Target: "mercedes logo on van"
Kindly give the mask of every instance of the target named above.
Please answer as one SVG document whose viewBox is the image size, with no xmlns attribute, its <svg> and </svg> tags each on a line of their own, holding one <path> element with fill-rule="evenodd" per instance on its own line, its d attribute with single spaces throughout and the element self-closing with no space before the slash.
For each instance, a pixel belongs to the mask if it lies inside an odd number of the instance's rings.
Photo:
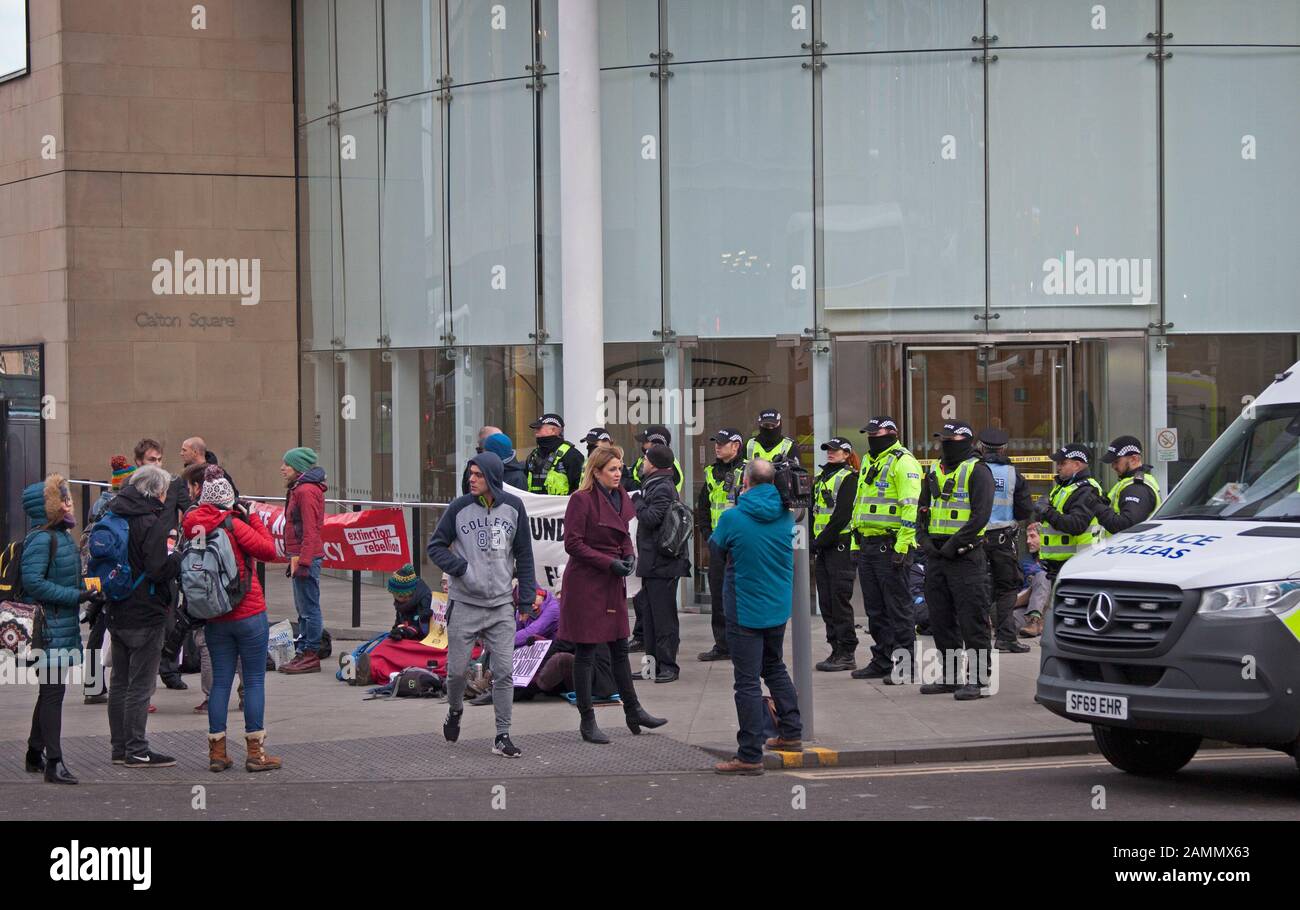
<svg viewBox="0 0 1300 910">
<path fill-rule="evenodd" d="M 1098 592 L 1089 599 L 1087 607 L 1086 616 L 1088 626 L 1093 632 L 1101 633 L 1110 627 L 1113 619 L 1115 606 L 1112 598 L 1107 592 Z"/>
</svg>

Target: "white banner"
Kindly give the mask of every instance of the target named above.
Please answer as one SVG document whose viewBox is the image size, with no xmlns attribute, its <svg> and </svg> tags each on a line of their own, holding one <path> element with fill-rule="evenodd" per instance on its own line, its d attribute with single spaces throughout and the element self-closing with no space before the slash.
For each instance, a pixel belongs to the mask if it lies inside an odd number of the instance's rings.
<svg viewBox="0 0 1300 910">
<path fill-rule="evenodd" d="M 564 547 L 564 518 L 569 500 L 569 496 L 551 496 L 532 493 L 509 486 L 509 491 L 521 499 L 527 512 L 532 536 L 535 573 L 538 586 L 545 588 L 558 596 L 567 557 Z M 627 597 L 633 597 L 641 589 L 640 579 L 634 576 L 627 578 Z M 635 517 L 630 524 L 629 530 L 634 544 L 637 525 Z"/>
</svg>

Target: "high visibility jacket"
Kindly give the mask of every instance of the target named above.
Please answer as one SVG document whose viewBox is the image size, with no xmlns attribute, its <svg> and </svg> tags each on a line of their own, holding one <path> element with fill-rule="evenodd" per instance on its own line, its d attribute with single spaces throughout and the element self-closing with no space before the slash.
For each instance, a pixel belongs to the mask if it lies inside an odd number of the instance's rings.
<svg viewBox="0 0 1300 910">
<path fill-rule="evenodd" d="M 785 437 L 771 450 L 764 449 L 756 437 L 748 440 L 746 450 L 746 460 L 753 460 L 757 458 L 773 462 L 786 458 L 792 450 L 794 443 L 790 437 Z"/>
<path fill-rule="evenodd" d="M 853 473 L 850 465 L 844 464 L 832 473 L 818 479 L 813 488 L 813 538 L 818 537 L 826 527 L 834 510 L 841 487 L 846 477 Z M 852 534 L 852 522 L 841 531 L 841 536 Z"/>
<path fill-rule="evenodd" d="M 549 456 L 539 457 L 539 450 L 535 450 L 528 462 L 528 492 L 562 496 L 571 494 L 568 476 L 563 467 L 563 458 L 573 448 L 569 442 L 563 442 Z"/>
<path fill-rule="evenodd" d="M 1121 509 L 1120 503 L 1122 495 L 1127 488 L 1135 483 L 1139 483 L 1151 489 L 1155 498 L 1155 508 L 1158 508 L 1161 502 L 1161 493 L 1158 480 L 1155 476 L 1143 470 L 1128 477 L 1121 478 L 1111 489 L 1108 495 L 1108 499 L 1111 509 L 1118 513 Z M 1099 533 L 1103 537 L 1112 536 L 1102 528 Z"/>
<path fill-rule="evenodd" d="M 936 462 L 931 469 L 938 486 L 937 496 L 932 486 L 929 507 L 928 533 L 933 537 L 948 537 L 961 530 L 971 519 L 970 479 L 975 466 L 981 463 L 977 457 L 972 456 L 959 464 L 952 472 L 945 472 L 941 462 Z M 983 538 L 986 529 L 980 528 L 977 535 Z"/>
<path fill-rule="evenodd" d="M 1088 547 L 1095 541 L 1095 534 L 1099 527 L 1095 520 L 1081 534 L 1069 535 L 1052 528 L 1050 524 L 1043 525 L 1041 532 L 1040 560 L 1059 562 L 1067 560 L 1077 553 L 1080 548 Z M 1064 512 L 1075 493 L 1084 494 L 1083 485 L 1078 482 L 1057 486 L 1051 494 L 1050 499 L 1053 508 L 1058 512 Z M 1086 482 L 1100 495 L 1105 495 L 1100 484 L 1094 477 L 1087 477 Z"/>
<path fill-rule="evenodd" d="M 891 532 L 896 534 L 896 549 L 902 551 L 915 545 L 917 510 L 922 480 L 921 467 L 913 455 L 900 443 L 896 443 L 866 464 L 859 474 L 852 523 L 853 529 L 863 537 L 882 536 Z"/>
<path fill-rule="evenodd" d="M 744 461 L 738 461 L 725 468 L 722 478 L 715 477 L 716 464 L 708 467 L 705 472 L 705 482 L 708 492 L 711 528 L 716 528 L 721 514 L 735 505 L 741 489 L 744 466 Z"/>
<path fill-rule="evenodd" d="M 1014 465 L 989 463 L 989 467 L 994 479 L 995 488 L 992 511 L 986 528 L 993 529 L 1016 527 L 1018 523 L 1014 517 L 1014 492 L 1018 477 Z"/>
<path fill-rule="evenodd" d="M 682 491 L 684 482 L 684 473 L 681 468 L 679 461 L 675 457 L 674 461 L 675 481 L 675 487 L 679 495 Z M 641 471 L 645 460 L 644 455 L 637 459 L 632 469 L 632 477 L 636 484 L 640 485 L 642 481 Z"/>
</svg>

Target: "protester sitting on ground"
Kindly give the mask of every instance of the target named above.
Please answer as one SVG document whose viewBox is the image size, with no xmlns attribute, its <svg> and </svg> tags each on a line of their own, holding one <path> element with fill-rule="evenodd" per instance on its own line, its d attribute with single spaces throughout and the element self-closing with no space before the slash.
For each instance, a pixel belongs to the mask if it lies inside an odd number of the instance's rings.
<svg viewBox="0 0 1300 910">
<path fill-rule="evenodd" d="M 576 689 L 574 676 L 575 644 L 561 639 L 554 639 L 536 674 L 527 687 L 514 689 L 515 701 L 530 701 L 540 694 L 557 697 L 564 697 Z M 606 644 L 597 645 L 593 657 L 593 672 L 592 693 L 594 702 L 608 703 L 618 692 L 613 673 L 610 652 Z"/>
<path fill-rule="evenodd" d="M 237 505 L 234 492 L 221 467 L 207 464 L 197 506 L 186 514 L 182 531 L 191 539 L 199 534 L 212 535 L 223 528 L 230 543 L 243 588 L 246 583 L 248 592 L 229 613 L 208 620 L 204 630 L 212 663 L 211 695 L 208 702 L 209 739 L 209 770 L 221 772 L 232 766 L 226 747 L 226 732 L 229 701 L 237 664 L 242 661 L 245 689 L 243 708 L 246 737 L 246 770 L 252 772 L 279 769 L 282 759 L 265 754 L 265 672 L 269 633 L 265 598 L 253 565 L 254 560 L 269 561 L 277 558 L 276 543 L 258 515 L 249 513 L 243 504 Z"/>
<path fill-rule="evenodd" d="M 112 667 L 109 708 L 110 736 L 113 763 L 133 768 L 171 767 L 176 763 L 173 757 L 151 751 L 146 734 L 150 699 L 155 689 L 168 609 L 171 602 L 173 584 L 179 575 L 179 552 L 169 553 L 168 543 L 177 506 L 166 470 L 148 463 L 136 469 L 129 483 L 109 505 L 109 511 L 126 519 L 129 529 L 127 548 L 131 576 L 140 581 L 125 600 L 114 602 L 109 610 Z"/>
<path fill-rule="evenodd" d="M 518 588 L 515 593 L 516 609 L 516 632 L 514 642 L 515 649 L 531 646 L 540 640 L 553 640 L 559 624 L 560 605 L 552 593 L 542 588 L 536 588 L 534 599 L 520 606 Z M 490 687 L 471 701 L 471 705 L 485 705 L 492 703 L 492 693 Z"/>
<path fill-rule="evenodd" d="M 408 563 L 396 571 L 387 581 L 387 589 L 392 594 L 395 613 L 395 621 L 389 636 L 395 639 L 422 639 L 428 635 L 432 611 L 432 591 L 418 574 L 414 566 Z"/>
<path fill-rule="evenodd" d="M 27 745 L 25 768 L 29 773 L 43 772 L 45 782 L 74 785 L 78 782 L 65 765 L 61 748 L 61 726 L 66 674 L 81 661 L 81 640 L 79 628 L 79 604 L 86 602 L 102 607 L 103 597 L 98 591 L 84 589 L 77 547 L 69 531 L 74 525 L 74 507 L 68 487 L 62 475 L 50 474 L 43 483 L 32 483 L 23 490 L 22 504 L 33 528 L 25 538 L 21 564 L 23 591 L 37 604 L 39 618 L 33 641 L 38 688 Z"/>
<path fill-rule="evenodd" d="M 1026 535 L 1026 542 L 1029 555 L 1021 561 L 1024 578 L 1024 585 L 1016 605 L 1023 608 L 1024 619 L 1018 635 L 1023 638 L 1032 638 L 1040 636 L 1043 630 L 1043 613 L 1049 601 L 1052 581 L 1038 557 L 1041 544 L 1040 525 L 1035 523 L 1029 525 Z"/>
</svg>

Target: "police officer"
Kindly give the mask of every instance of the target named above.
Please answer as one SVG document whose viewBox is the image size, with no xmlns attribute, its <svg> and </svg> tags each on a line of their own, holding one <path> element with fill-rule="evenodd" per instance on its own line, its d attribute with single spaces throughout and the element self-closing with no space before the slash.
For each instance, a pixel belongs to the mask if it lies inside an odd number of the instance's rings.
<svg viewBox="0 0 1300 910">
<path fill-rule="evenodd" d="M 596 427 L 591 429 L 582 441 L 586 449 L 586 454 L 589 458 L 598 446 L 602 444 L 612 444 L 612 436 L 605 427 Z"/>
<path fill-rule="evenodd" d="M 1161 500 L 1159 485 L 1151 467 L 1144 463 L 1140 440 L 1133 436 L 1121 436 L 1112 442 L 1101 460 L 1113 467 L 1120 479 L 1109 491 L 1107 505 L 1096 513 L 1096 519 L 1107 535 L 1120 533 L 1147 520 L 1159 505 Z"/>
<path fill-rule="evenodd" d="M 723 428 L 714 437 L 715 462 L 706 468 L 704 478 L 696 503 L 696 525 L 706 538 L 710 536 L 723 512 L 735 505 L 741 490 L 745 461 L 739 455 L 744 438 L 738 429 Z M 699 661 L 730 660 L 726 636 L 726 621 L 723 603 L 723 588 L 726 566 L 711 558 L 708 570 L 708 579 L 711 601 L 713 648 L 698 655 Z"/>
<path fill-rule="evenodd" d="M 899 653 L 911 653 L 915 644 L 915 623 L 913 603 L 908 584 L 916 541 L 917 511 L 923 472 L 915 457 L 900 443 L 898 426 L 891 416 L 883 415 L 872 418 L 860 432 L 868 436 L 868 452 L 856 484 L 853 516 L 854 544 L 858 551 L 857 569 L 872 642 L 872 656 L 866 667 L 852 671 L 853 679 L 881 679 L 887 684 L 896 684 L 892 671 Z"/>
<path fill-rule="evenodd" d="M 1005 429 L 987 428 L 980 433 L 979 440 L 984 462 L 992 473 L 995 488 L 992 511 L 986 529 L 984 544 L 989 565 L 995 648 L 1001 652 L 1025 653 L 1031 649 L 1018 641 L 1014 610 L 1024 579 L 1017 548 L 1019 523 L 1030 518 L 1034 508 L 1028 480 L 1010 463 L 1005 451 L 1010 436 Z"/>
<path fill-rule="evenodd" d="M 793 439 L 782 433 L 782 415 L 776 409 L 765 409 L 758 417 L 758 433 L 747 441 L 745 460 L 763 459 L 775 463 L 784 460 L 799 460 L 799 448 Z"/>
<path fill-rule="evenodd" d="M 641 488 L 646 454 L 652 445 L 661 445 L 672 448 L 672 435 L 667 427 L 660 425 L 651 425 L 634 437 L 641 447 L 641 453 L 630 470 L 625 470 L 622 475 L 624 487 L 630 491 Z M 673 479 L 676 490 L 679 494 L 683 491 L 684 475 L 678 460 L 674 457 L 673 467 L 674 473 Z"/>
<path fill-rule="evenodd" d="M 563 439 L 564 421 L 559 414 L 547 413 L 529 425 L 535 432 L 537 446 L 530 454 L 525 464 L 529 492 L 550 495 L 569 495 L 580 487 L 585 460 L 581 453 L 570 443 Z"/>
<path fill-rule="evenodd" d="M 950 420 L 936 436 L 941 440 L 942 457 L 933 465 L 921 488 L 918 538 L 926 556 L 925 592 L 936 646 L 943 660 L 944 682 L 924 684 L 920 690 L 923 695 L 950 693 L 959 701 L 988 697 L 984 689 L 991 664 L 987 558 L 982 540 L 993 507 L 994 481 L 990 468 L 980 460 L 974 447 L 974 431 L 966 421 Z M 959 650 L 966 648 L 966 669 L 964 681 L 957 675 Z"/>
<path fill-rule="evenodd" d="M 1055 484 L 1050 494 L 1042 497 L 1034 506 L 1033 520 L 1042 523 L 1039 556 L 1050 582 L 1054 583 L 1064 563 L 1078 551 L 1094 542 L 1095 515 L 1104 505 L 1101 485 L 1089 474 L 1090 454 L 1082 443 L 1069 443 L 1049 456 L 1057 466 Z M 1022 636 L 1031 637 L 1041 634 L 1043 626 L 1042 614 L 1030 614 Z"/>
<path fill-rule="evenodd" d="M 858 643 L 854 628 L 854 615 L 851 601 L 856 569 L 856 554 L 853 546 L 852 521 L 859 465 L 851 443 L 842 437 L 833 437 L 819 448 L 827 453 L 827 461 L 813 485 L 812 535 L 810 549 L 814 559 L 814 571 L 818 602 L 826 627 L 826 636 L 832 652 L 827 659 L 816 664 L 816 670 L 828 672 L 852 670 L 856 667 L 855 652 Z"/>
</svg>

